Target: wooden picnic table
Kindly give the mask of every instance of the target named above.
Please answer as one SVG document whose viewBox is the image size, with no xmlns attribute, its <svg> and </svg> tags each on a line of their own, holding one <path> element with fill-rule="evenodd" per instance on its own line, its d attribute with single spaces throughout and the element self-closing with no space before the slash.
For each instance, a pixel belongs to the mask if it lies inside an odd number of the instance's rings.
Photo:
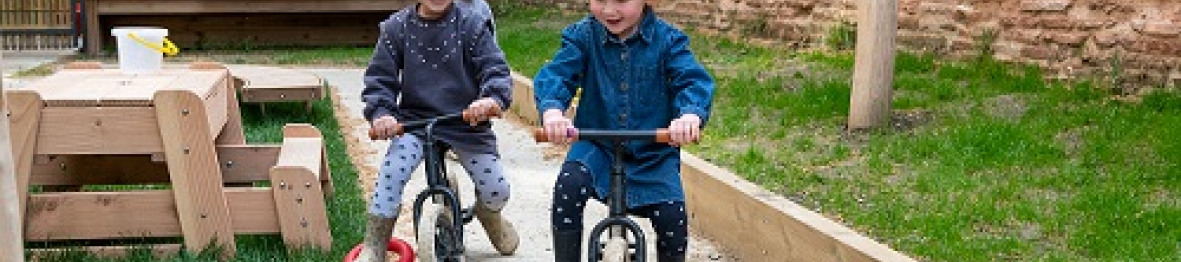
<svg viewBox="0 0 1181 262">
<path fill-rule="evenodd" d="M 20 90 L 8 90 L 17 183 L 26 241 L 160 237 L 183 237 L 183 244 L 191 251 L 199 251 L 212 245 L 223 247 L 223 256 L 235 253 L 235 233 L 282 233 L 287 244 L 308 244 L 328 248 L 330 244 L 324 200 L 332 190 L 319 131 L 309 125 L 290 125 L 284 129 L 284 145 L 246 145 L 233 80 L 225 67 L 215 63 L 196 63 L 184 68 L 169 68 L 149 74 L 127 75 L 116 69 L 101 69 L 95 64 L 70 64 L 63 70 Z M 163 184 L 170 189 L 98 192 L 52 192 L 56 186 L 111 185 L 118 184 Z M 92 252 L 118 254 L 125 252 L 129 247 L 88 247 Z M 260 181 L 272 182 L 270 187 L 225 187 L 229 184 L 250 184 Z M 179 251 L 180 244 L 166 244 L 152 247 L 160 251 Z M 46 186 L 42 193 L 28 193 L 29 185 Z"/>
</svg>

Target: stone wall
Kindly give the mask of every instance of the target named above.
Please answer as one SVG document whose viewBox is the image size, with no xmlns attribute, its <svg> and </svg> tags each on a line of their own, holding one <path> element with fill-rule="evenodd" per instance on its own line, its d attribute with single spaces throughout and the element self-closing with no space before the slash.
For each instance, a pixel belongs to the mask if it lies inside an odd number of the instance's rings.
<svg viewBox="0 0 1181 262">
<path fill-rule="evenodd" d="M 978 54 L 987 47 L 997 59 L 1038 65 L 1045 68 L 1050 78 L 1066 78 L 1082 76 L 1117 77 L 1126 85 L 1147 86 L 1176 86 L 1181 83 L 1181 1 L 1173 0 L 899 0 L 899 48 L 911 50 L 920 50 L 963 57 Z M 696 31 L 750 39 L 764 44 L 787 45 L 797 48 L 824 47 L 825 39 L 843 24 L 847 28 L 855 28 L 857 2 L 871 0 L 659 0 L 658 10 L 665 19 Z M 542 4 L 551 4 L 569 10 L 586 11 L 586 0 L 527 0 Z"/>
</svg>

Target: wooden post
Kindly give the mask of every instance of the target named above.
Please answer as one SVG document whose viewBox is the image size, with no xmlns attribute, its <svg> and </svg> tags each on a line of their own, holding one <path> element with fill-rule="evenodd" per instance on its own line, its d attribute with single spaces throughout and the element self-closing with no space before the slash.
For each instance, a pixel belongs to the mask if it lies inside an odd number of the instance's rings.
<svg viewBox="0 0 1181 262">
<path fill-rule="evenodd" d="M 0 223 L 0 262 L 17 262 L 24 261 L 21 212 L 18 210 L 20 203 L 16 184 L 12 146 L 9 135 L 9 124 L 8 113 L 2 80 L 0 80 L 0 202 Z M 0 63 L 2 63 L 2 57 L 0 57 Z"/>
<path fill-rule="evenodd" d="M 849 130 L 855 130 L 876 127 L 884 125 L 888 122 L 891 110 L 891 101 L 895 54 L 895 40 L 897 32 L 897 0 L 861 0 L 859 4 L 858 32 L 857 36 L 855 69 L 852 88 L 848 126 Z"/>
</svg>

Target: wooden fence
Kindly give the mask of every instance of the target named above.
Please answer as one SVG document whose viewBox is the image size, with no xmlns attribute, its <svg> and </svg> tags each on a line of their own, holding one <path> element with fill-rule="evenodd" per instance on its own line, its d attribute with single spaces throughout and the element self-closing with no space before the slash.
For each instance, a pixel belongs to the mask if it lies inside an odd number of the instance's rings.
<svg viewBox="0 0 1181 262">
<path fill-rule="evenodd" d="M 80 29 L 85 27 L 80 26 L 83 4 L 83 0 L 2 0 L 0 4 L 0 50 L 51 50 L 74 49 L 80 46 Z"/>
</svg>

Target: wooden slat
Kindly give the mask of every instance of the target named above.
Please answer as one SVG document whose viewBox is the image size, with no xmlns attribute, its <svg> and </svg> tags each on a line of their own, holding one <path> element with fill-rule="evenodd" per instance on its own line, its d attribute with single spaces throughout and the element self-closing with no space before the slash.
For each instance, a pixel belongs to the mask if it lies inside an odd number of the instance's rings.
<svg viewBox="0 0 1181 262">
<path fill-rule="evenodd" d="M 156 93 L 155 101 L 161 134 L 173 187 L 176 197 L 177 210 L 185 237 L 185 245 L 192 251 L 198 251 L 212 243 L 223 247 L 223 255 L 230 256 L 236 252 L 226 201 L 221 193 L 223 182 L 217 163 L 212 136 L 206 132 L 192 132 L 192 130 L 209 130 L 209 125 L 202 99 L 190 90 L 163 90 Z"/>
<path fill-rule="evenodd" d="M 100 13 L 104 15 L 111 14 L 123 15 L 136 14 L 182 14 L 205 13 L 290 13 L 313 12 L 342 12 L 365 11 L 387 11 L 400 9 L 411 3 L 411 0 L 360 0 L 342 1 L 298 0 L 285 1 L 277 0 L 240 1 L 220 0 L 182 0 L 162 1 L 104 0 L 99 2 Z"/>
<path fill-rule="evenodd" d="M 223 81 L 228 81 L 228 78 L 221 78 L 223 79 L 214 85 L 215 87 L 210 89 L 210 93 L 204 98 L 206 110 L 208 117 L 210 137 L 215 138 L 216 139 L 220 133 L 222 128 L 227 124 L 228 116 L 228 100 L 229 90 L 223 87 L 227 84 Z"/>
<path fill-rule="evenodd" d="M 0 261 L 11 261 L 16 262 L 23 261 L 23 244 L 21 230 L 23 222 L 20 210 L 22 197 L 25 190 L 18 190 L 16 175 L 15 162 L 13 156 L 13 145 L 10 139 L 10 123 L 2 79 L 0 79 Z M 4 59 L 0 54 L 0 60 Z"/>
<path fill-rule="evenodd" d="M 777 195 L 740 178 L 730 172 L 713 165 L 685 152 L 682 156 L 682 177 L 686 192 L 689 212 L 692 218 L 690 227 L 716 242 L 726 244 L 727 248 L 744 261 L 821 261 L 846 262 L 895 261 L 906 262 L 915 260 L 890 248 Z"/>
<path fill-rule="evenodd" d="M 59 254 L 65 252 L 81 251 L 92 254 L 96 257 L 107 259 L 114 259 L 128 256 L 133 252 L 138 250 L 149 249 L 154 258 L 165 258 L 179 253 L 182 247 L 180 244 L 153 244 L 155 245 L 137 246 L 90 246 L 74 247 L 67 249 L 30 249 L 30 261 L 45 261 L 45 259 L 53 258 L 55 254 Z"/>
<path fill-rule="evenodd" d="M 71 192 L 36 194 L 30 198 L 29 224 L 26 230 L 26 240 L 33 241 L 75 239 L 107 239 L 149 237 L 178 237 L 184 235 L 177 214 L 176 200 L 172 192 L 164 190 L 156 191 L 126 192 Z M 275 211 L 273 195 L 270 188 L 229 188 L 224 191 L 224 195 L 229 204 L 233 232 L 245 234 L 279 233 L 279 226 Z"/>
<path fill-rule="evenodd" d="M 148 107 L 49 107 L 42 110 L 40 131 L 38 137 L 37 154 L 51 155 L 62 154 L 148 154 L 163 151 L 155 109 Z"/>
</svg>

